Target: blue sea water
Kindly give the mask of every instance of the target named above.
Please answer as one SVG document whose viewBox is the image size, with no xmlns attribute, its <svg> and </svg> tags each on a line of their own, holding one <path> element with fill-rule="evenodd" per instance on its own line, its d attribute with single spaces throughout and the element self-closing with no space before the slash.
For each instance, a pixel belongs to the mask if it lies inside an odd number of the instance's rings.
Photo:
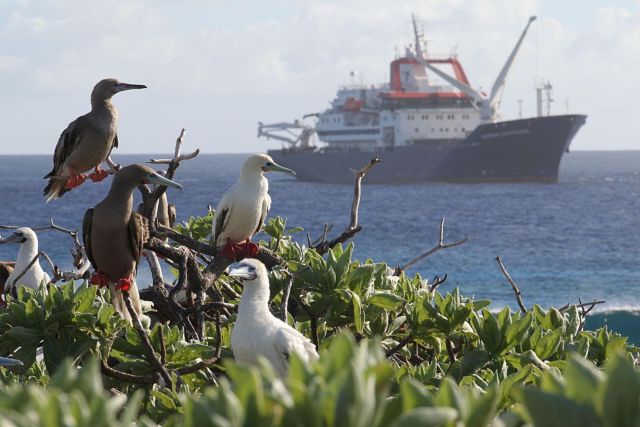
<svg viewBox="0 0 640 427">
<path fill-rule="evenodd" d="M 360 222 L 364 228 L 355 238 L 356 257 L 387 261 L 392 265 L 405 263 L 437 243 L 440 217 L 446 217 L 446 241 L 468 237 L 468 242 L 459 247 L 441 251 L 410 270 L 428 276 L 449 274 L 444 290 L 459 286 L 463 294 L 493 300 L 496 307 L 515 306 L 512 292 L 501 273 L 495 259 L 499 254 L 521 289 L 526 305 L 557 306 L 581 300 L 603 299 L 607 301 L 590 320 L 590 325 L 610 322 L 613 328 L 631 335 L 635 342 L 640 342 L 640 318 L 634 314 L 640 310 L 640 215 L 640 152 L 577 152 L 566 155 L 562 162 L 560 183 L 556 185 L 538 184 L 429 184 L 396 186 L 370 185 L 363 188 Z M 111 180 L 97 184 L 87 183 L 58 200 L 45 204 L 41 193 L 45 183 L 42 178 L 51 168 L 50 156 L 0 156 L 0 224 L 37 226 L 47 224 L 50 217 L 61 226 L 80 229 L 84 212 L 104 197 Z M 304 227 L 314 238 L 320 234 L 324 223 L 335 225 L 332 234 L 341 232 L 348 222 L 353 190 L 351 185 L 303 183 L 287 176 L 270 174 L 271 214 L 288 217 L 288 225 Z M 178 206 L 178 220 L 206 213 L 208 204 L 215 206 L 223 193 L 235 180 L 245 155 L 202 155 L 180 167 L 175 179 L 184 185 L 185 191 L 169 190 L 169 198 Z M 63 234 L 49 231 L 40 233 L 40 245 L 63 269 L 71 266 L 71 240 Z M 115 159 L 124 164 L 146 161 L 152 155 L 115 155 Z M 14 259 L 18 247 L 0 244 L 0 259 Z M 144 265 L 138 274 L 141 286 L 151 278 Z M 303 232 L 298 239 L 307 241 Z"/>
</svg>

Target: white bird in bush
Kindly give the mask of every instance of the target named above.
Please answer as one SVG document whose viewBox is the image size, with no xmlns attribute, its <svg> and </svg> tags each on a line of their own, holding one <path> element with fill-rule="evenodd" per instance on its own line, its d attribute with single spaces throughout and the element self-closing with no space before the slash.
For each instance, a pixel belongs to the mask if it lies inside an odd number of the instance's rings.
<svg viewBox="0 0 640 427">
<path fill-rule="evenodd" d="M 0 244 L 9 243 L 19 243 L 20 247 L 14 268 L 5 283 L 4 293 L 12 292 L 17 285 L 23 285 L 33 289 L 38 289 L 39 285 L 43 283 L 47 285 L 50 281 L 50 276 L 44 272 L 38 260 L 32 263 L 38 252 L 38 239 L 35 232 L 26 226 L 15 230 L 15 232 L 6 239 L 0 239 Z"/>
<path fill-rule="evenodd" d="M 216 216 L 214 226 L 214 236 L 216 247 L 220 248 L 220 254 L 233 262 L 240 256 L 249 258 L 257 253 L 257 246 L 250 241 L 251 237 L 260 230 L 272 203 L 268 192 L 268 182 L 263 173 L 271 171 L 288 173 L 294 175 L 295 171 L 276 164 L 270 156 L 263 154 L 254 154 L 247 159 L 242 167 L 239 179 L 223 196 L 216 209 Z"/>
<path fill-rule="evenodd" d="M 266 357 L 281 377 L 286 375 L 289 357 L 294 353 L 303 361 L 308 362 L 318 359 L 318 354 L 313 344 L 301 333 L 284 322 L 272 315 L 269 309 L 270 288 L 266 268 L 260 261 L 253 259 L 244 259 L 237 267 L 230 269 L 229 275 L 241 279 L 244 287 L 239 306 L 237 318 L 231 336 L 231 347 L 236 361 L 251 364 L 256 364 L 259 356 Z"/>
</svg>

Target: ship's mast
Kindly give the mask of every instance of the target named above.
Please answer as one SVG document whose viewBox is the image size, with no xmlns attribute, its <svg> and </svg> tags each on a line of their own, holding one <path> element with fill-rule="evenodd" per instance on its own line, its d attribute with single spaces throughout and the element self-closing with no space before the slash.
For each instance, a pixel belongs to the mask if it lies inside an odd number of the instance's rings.
<svg viewBox="0 0 640 427">
<path fill-rule="evenodd" d="M 422 60 L 427 59 L 422 49 L 422 36 L 418 29 L 417 22 L 415 14 L 412 14 L 412 22 L 414 31 L 415 45 L 415 54 L 418 59 Z"/>
</svg>

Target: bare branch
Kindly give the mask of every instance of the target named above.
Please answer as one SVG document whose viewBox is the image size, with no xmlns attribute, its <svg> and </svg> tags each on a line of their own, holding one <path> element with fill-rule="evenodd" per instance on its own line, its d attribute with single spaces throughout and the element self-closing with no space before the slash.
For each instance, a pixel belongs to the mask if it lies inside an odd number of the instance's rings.
<svg viewBox="0 0 640 427">
<path fill-rule="evenodd" d="M 325 234 L 329 232 L 328 231 L 325 224 L 325 232 L 321 238 L 321 242 L 312 247 L 320 254 L 324 254 L 331 248 L 347 241 L 360 231 L 362 227 L 358 223 L 358 217 L 361 194 L 361 188 L 362 180 L 365 176 L 374 166 L 382 161 L 379 157 L 375 157 L 366 165 L 358 171 L 352 170 L 355 176 L 354 193 L 350 218 L 350 224 L 341 235 L 327 242 Z"/>
<path fill-rule="evenodd" d="M 400 341 L 399 341 L 397 345 L 386 351 L 386 357 L 390 357 L 392 356 L 403 348 L 411 342 L 413 341 L 414 337 L 410 334 L 407 335 L 407 336 Z"/>
<path fill-rule="evenodd" d="M 435 276 L 429 288 L 429 292 L 434 292 L 438 287 L 439 286 L 447 280 L 448 275 L 446 273 L 441 279 L 439 276 Z"/>
<path fill-rule="evenodd" d="M 495 258 L 498 263 L 503 274 L 511 286 L 513 290 L 518 304 L 522 313 L 526 314 L 527 310 L 523 302 L 520 290 L 515 282 L 511 277 L 507 271 L 504 265 L 500 256 Z"/>
<path fill-rule="evenodd" d="M 445 218 L 443 217 L 440 224 L 440 231 L 438 244 L 426 252 L 410 261 L 403 266 L 396 269 L 395 275 L 399 275 L 414 265 L 418 262 L 430 256 L 443 249 L 447 249 L 461 245 L 467 241 L 467 237 L 461 240 L 451 243 L 444 243 L 444 230 Z"/>
<path fill-rule="evenodd" d="M 123 291 L 123 298 L 128 311 L 133 321 L 133 325 L 141 339 L 143 346 L 146 348 L 148 357 L 150 362 L 155 368 L 161 376 L 168 388 L 171 388 L 172 383 L 170 374 L 166 368 L 158 358 L 155 353 L 148 336 L 142 325 L 138 316 L 132 305 L 127 291 Z"/>
</svg>

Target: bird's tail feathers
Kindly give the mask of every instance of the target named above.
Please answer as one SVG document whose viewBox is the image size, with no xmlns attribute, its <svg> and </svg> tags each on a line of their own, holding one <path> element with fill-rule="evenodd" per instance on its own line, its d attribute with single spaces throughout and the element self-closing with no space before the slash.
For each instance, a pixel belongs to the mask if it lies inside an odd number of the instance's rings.
<svg viewBox="0 0 640 427">
<path fill-rule="evenodd" d="M 43 192 L 45 198 L 47 203 L 51 200 L 60 198 L 65 193 L 70 191 L 66 189 L 66 184 L 67 178 L 63 177 L 56 176 L 52 176 L 50 179 Z"/>
</svg>

